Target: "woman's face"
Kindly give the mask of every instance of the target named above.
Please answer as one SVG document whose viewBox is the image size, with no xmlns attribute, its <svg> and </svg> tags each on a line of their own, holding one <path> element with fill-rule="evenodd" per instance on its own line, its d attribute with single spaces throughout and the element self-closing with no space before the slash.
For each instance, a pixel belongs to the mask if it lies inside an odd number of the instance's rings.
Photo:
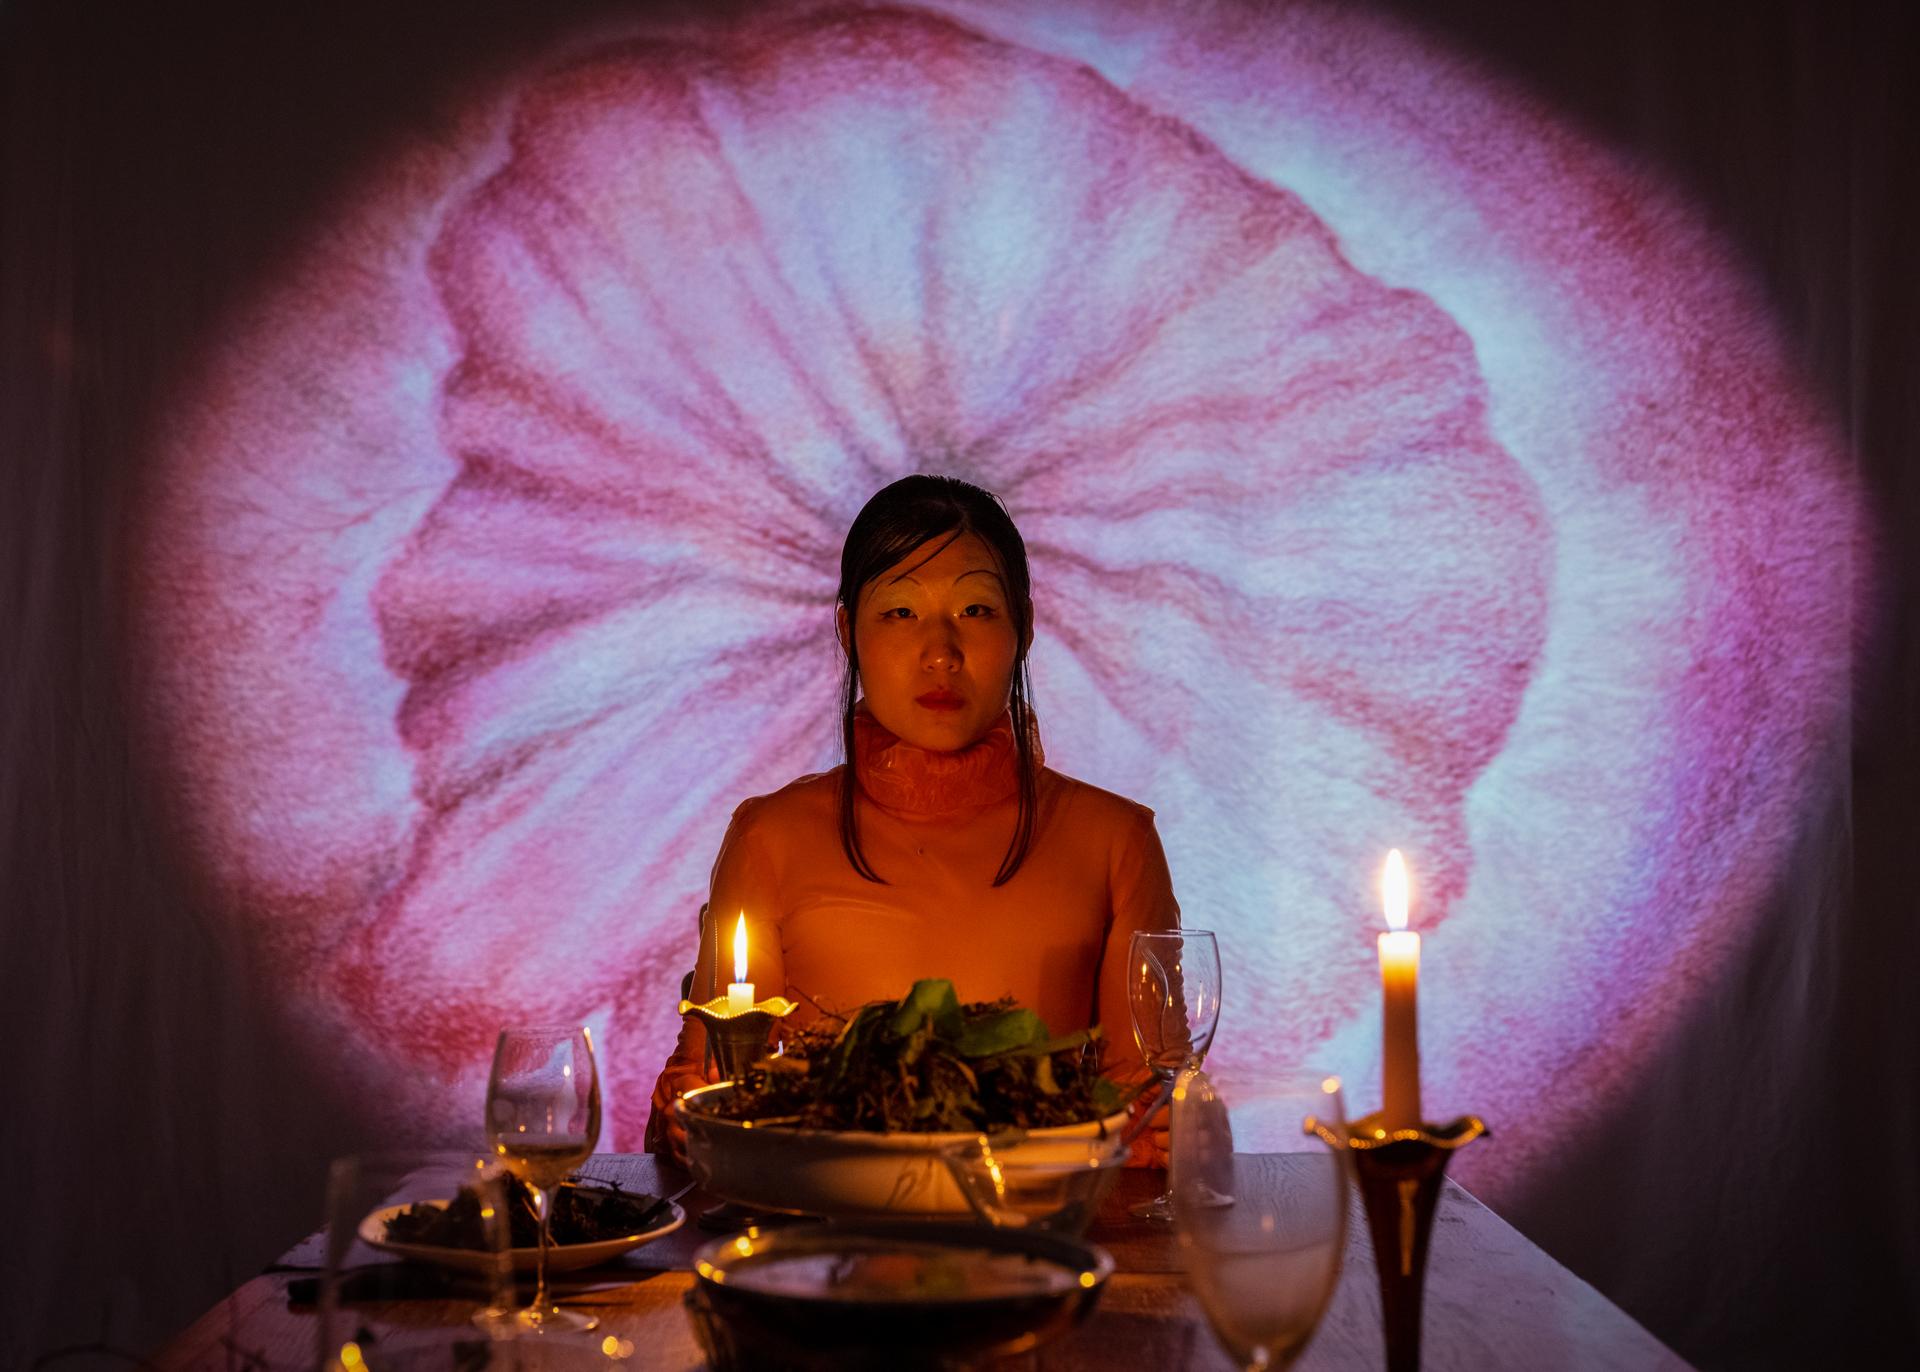
<svg viewBox="0 0 1920 1372">
<path fill-rule="evenodd" d="M 999 565 L 987 543 L 970 532 L 949 541 L 931 539 L 860 590 L 851 615 L 843 605 L 837 614 L 841 644 L 857 649 L 860 686 L 875 720 L 903 740 L 928 750 L 951 751 L 966 747 L 984 735 L 1006 707 L 1020 645 Z"/>
</svg>

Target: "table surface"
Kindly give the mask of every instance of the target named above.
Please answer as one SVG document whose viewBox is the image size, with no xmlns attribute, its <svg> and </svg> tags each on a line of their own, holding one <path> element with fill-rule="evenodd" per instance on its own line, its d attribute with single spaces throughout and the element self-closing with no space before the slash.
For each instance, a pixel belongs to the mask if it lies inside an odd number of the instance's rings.
<svg viewBox="0 0 1920 1372">
<path fill-rule="evenodd" d="M 1449 1179 L 1440 1198 L 1427 1267 L 1422 1357 L 1425 1372 L 1501 1369 L 1685 1369 L 1688 1365 L 1627 1315 Z M 1147 1170 L 1125 1172 L 1085 1237 L 1113 1255 L 1117 1269 L 1089 1319 L 1039 1352 L 1003 1365 L 1056 1372 L 1133 1367 L 1210 1370 L 1234 1368 L 1182 1280 L 1171 1227 L 1132 1218 L 1126 1207 L 1157 1190 L 1165 1174 Z M 600 1315 L 592 1346 L 609 1337 L 633 1345 L 623 1361 L 598 1365 L 695 1370 L 705 1365 L 681 1302 L 690 1285 L 693 1252 L 717 1236 L 693 1220 L 715 1202 L 696 1190 L 683 1201 L 690 1218 L 680 1230 L 632 1251 L 618 1263 L 555 1280 L 561 1303 Z M 311 1309 L 289 1306 L 289 1284 L 316 1277 L 324 1249 L 316 1233 L 221 1302 L 158 1354 L 153 1363 L 162 1369 L 307 1368 L 313 1364 L 317 1333 Z M 1340 1280 L 1323 1321 L 1297 1369 L 1384 1368 L 1384 1346 L 1371 1241 L 1355 1194 Z M 475 1341 L 469 1301 L 421 1298 L 353 1306 L 354 1317 L 375 1334 L 377 1346 L 411 1367 L 468 1367 L 456 1345 Z M 635 1190 L 667 1195 L 687 1182 L 685 1175 L 647 1155 L 600 1154 L 582 1171 Z M 413 1270 L 395 1266 L 396 1281 Z"/>
</svg>

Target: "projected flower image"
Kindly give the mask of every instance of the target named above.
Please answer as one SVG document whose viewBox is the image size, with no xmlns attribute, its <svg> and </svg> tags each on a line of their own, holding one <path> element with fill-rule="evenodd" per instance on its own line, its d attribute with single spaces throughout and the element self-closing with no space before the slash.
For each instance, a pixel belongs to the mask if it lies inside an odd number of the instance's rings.
<svg viewBox="0 0 1920 1372">
<path fill-rule="evenodd" d="M 1224 30 L 1145 10 L 1118 34 L 1007 13 L 796 9 L 745 24 L 595 38 L 475 96 L 463 137 L 374 167 L 177 409 L 141 544 L 142 652 L 160 686 L 152 743 L 180 784 L 202 859 L 318 1042 L 345 1041 L 333 1070 L 388 1079 L 414 1101 L 477 1098 L 494 1032 L 506 1020 L 590 1018 L 605 1045 L 616 1142 L 636 1147 L 714 850 L 732 803 L 834 762 L 832 592 L 840 536 L 867 494 L 911 470 L 950 471 L 1001 492 L 1031 543 L 1038 609 L 1037 698 L 1052 763 L 1155 806 L 1189 924 L 1218 929 L 1232 959 L 1220 1056 L 1320 1061 L 1366 1083 L 1377 1039 L 1371 877 L 1389 845 L 1410 853 L 1427 947 L 1429 1097 L 1487 1111 L 1557 1092 L 1578 1112 L 1684 1011 L 1678 989 L 1738 926 L 1765 875 L 1736 875 L 1722 842 L 1775 854 L 1845 668 L 1846 575 L 1785 585 L 1808 556 L 1847 544 L 1851 508 L 1819 429 L 1781 370 L 1766 323 L 1672 200 L 1645 182 L 1642 233 L 1594 232 L 1591 213 L 1634 177 L 1495 86 L 1422 89 L 1453 122 L 1370 105 L 1339 45 L 1368 44 L 1380 80 L 1438 58 L 1392 30 L 1313 10 Z M 1549 142 L 1564 169 L 1526 221 L 1496 213 Z M 1491 129 L 1514 158 L 1476 172 Z"/>
</svg>

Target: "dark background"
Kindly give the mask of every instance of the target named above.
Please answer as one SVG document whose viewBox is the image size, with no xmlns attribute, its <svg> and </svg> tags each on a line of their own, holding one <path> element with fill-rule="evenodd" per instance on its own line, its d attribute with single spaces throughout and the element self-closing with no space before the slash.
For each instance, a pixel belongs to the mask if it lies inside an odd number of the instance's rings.
<svg viewBox="0 0 1920 1372">
<path fill-rule="evenodd" d="M 150 1350 L 315 1223 L 323 1158 L 359 1141 L 354 1102 L 329 1099 L 301 1076 L 301 1059 L 173 848 L 164 779 L 142 777 L 129 746 L 128 703 L 141 688 L 122 671 L 121 538 L 150 418 L 250 281 L 390 130 L 430 128 L 469 75 L 506 65 L 600 5 L 12 3 L 0 15 L 0 1027 L 0 1155 L 10 1172 L 0 1259 L 0 1366 L 76 1342 Z M 1919 33 L 1910 5 L 1693 6 L 1649 0 L 1452 0 L 1389 7 L 1502 64 L 1615 143 L 1661 161 L 1754 263 L 1848 435 L 1879 526 L 1882 581 L 1861 633 L 1851 746 L 1754 937 L 1609 1125 L 1577 1148 L 1507 1217 L 1702 1367 L 1809 1366 L 1914 1343 L 1920 1329 L 1920 922 L 1908 867 L 1920 843 L 1916 522 L 1920 276 L 1913 214 Z M 1684 1103 L 1706 1084 L 1753 1103 L 1738 1119 L 1689 1114 Z"/>
</svg>

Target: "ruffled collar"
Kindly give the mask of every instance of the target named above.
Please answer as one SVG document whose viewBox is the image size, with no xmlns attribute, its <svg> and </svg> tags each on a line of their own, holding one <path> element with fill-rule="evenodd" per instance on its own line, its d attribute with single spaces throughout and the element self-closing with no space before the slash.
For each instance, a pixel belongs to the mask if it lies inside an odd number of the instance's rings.
<svg viewBox="0 0 1920 1372">
<path fill-rule="evenodd" d="M 983 737 L 965 749 L 949 752 L 926 750 L 898 738 L 877 721 L 861 701 L 854 716 L 854 771 L 861 790 L 873 801 L 888 810 L 910 818 L 931 818 L 998 803 L 1016 794 L 1019 784 L 1018 755 L 1010 712 L 1004 712 Z M 1037 731 L 1030 726 L 1029 738 L 1036 768 L 1043 762 Z"/>
</svg>

